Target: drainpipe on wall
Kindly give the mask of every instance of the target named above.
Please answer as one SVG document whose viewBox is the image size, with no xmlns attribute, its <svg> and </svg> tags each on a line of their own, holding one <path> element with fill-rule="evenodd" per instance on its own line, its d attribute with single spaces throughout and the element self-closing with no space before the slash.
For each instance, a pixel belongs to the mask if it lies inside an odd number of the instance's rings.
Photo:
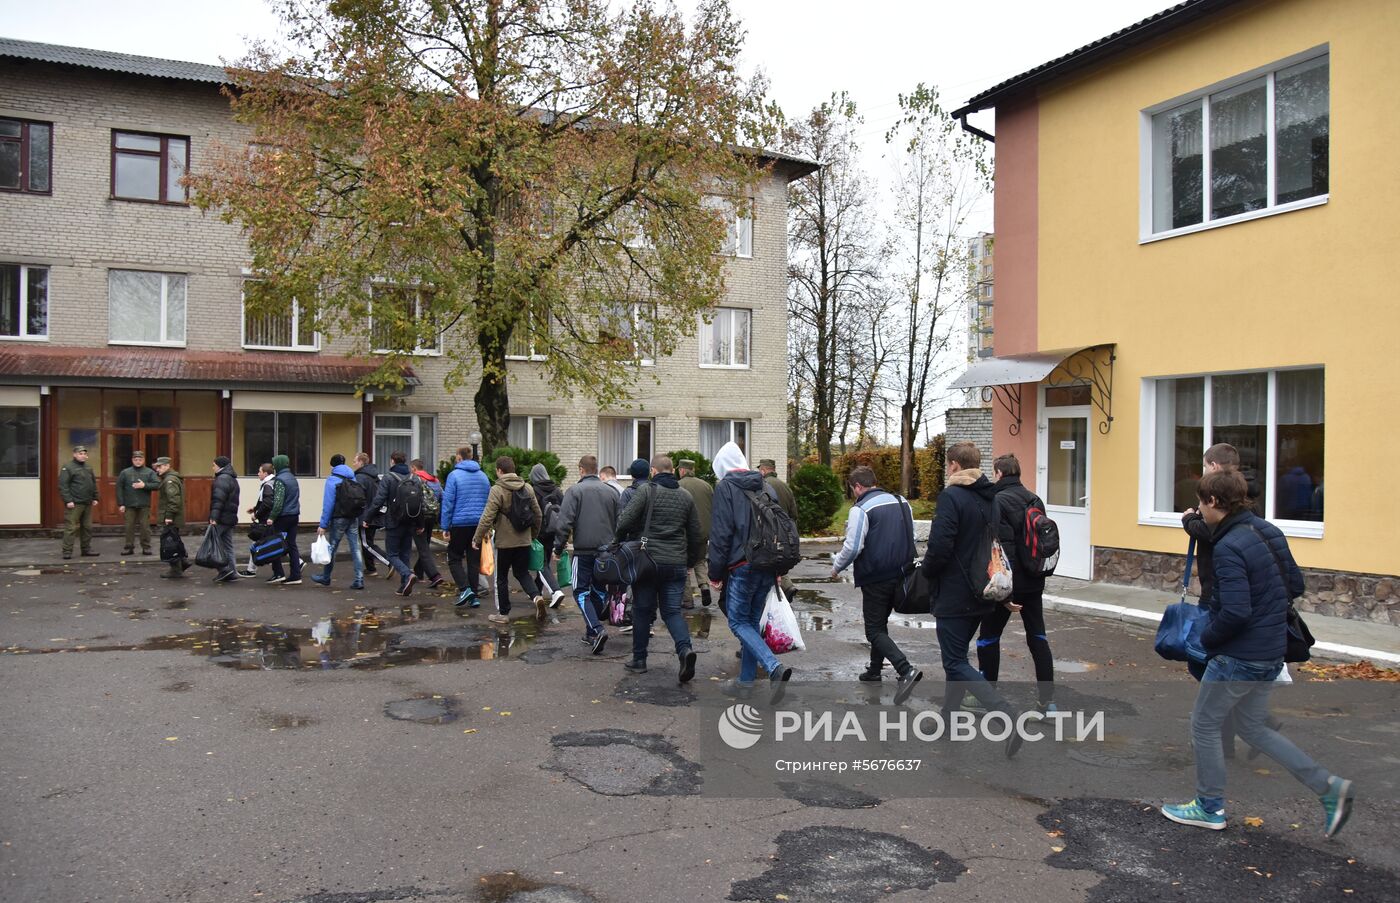
<svg viewBox="0 0 1400 903">
<path fill-rule="evenodd" d="M 970 114 L 965 114 L 960 117 L 959 121 L 963 130 L 973 135 L 983 139 L 990 143 L 995 143 L 995 136 L 969 124 L 967 117 Z"/>
<path fill-rule="evenodd" d="M 374 398 L 373 393 L 366 393 L 362 398 L 361 433 L 362 450 L 373 455 L 373 421 L 372 406 Z"/>
</svg>

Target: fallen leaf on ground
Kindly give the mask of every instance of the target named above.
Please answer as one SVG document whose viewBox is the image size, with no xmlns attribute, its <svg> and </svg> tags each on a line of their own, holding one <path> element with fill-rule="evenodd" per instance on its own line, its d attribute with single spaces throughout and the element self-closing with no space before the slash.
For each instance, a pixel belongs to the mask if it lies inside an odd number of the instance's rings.
<svg viewBox="0 0 1400 903">
<path fill-rule="evenodd" d="M 1263 819 L 1260 817 L 1249 816 L 1244 818 L 1244 824 L 1251 827 L 1263 827 Z"/>
</svg>

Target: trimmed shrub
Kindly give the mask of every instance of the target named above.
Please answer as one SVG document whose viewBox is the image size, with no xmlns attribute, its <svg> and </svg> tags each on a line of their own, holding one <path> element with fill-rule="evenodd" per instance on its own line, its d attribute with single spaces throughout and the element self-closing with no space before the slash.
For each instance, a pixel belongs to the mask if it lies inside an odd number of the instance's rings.
<svg viewBox="0 0 1400 903">
<path fill-rule="evenodd" d="M 698 451 L 681 449 L 676 451 L 665 452 L 664 454 L 672 459 L 673 464 L 678 465 L 682 459 L 696 461 L 696 470 L 695 475 L 713 485 L 717 482 L 713 470 L 713 463 Z"/>
<path fill-rule="evenodd" d="M 494 461 L 501 456 L 508 456 L 512 458 L 516 466 L 517 473 L 528 483 L 530 470 L 537 463 L 543 464 L 554 482 L 561 485 L 566 476 L 566 470 L 554 452 L 529 450 L 516 447 L 505 446 L 494 450 L 483 456 L 481 463 L 483 471 L 487 473 L 488 478 L 494 485 L 495 475 Z"/>
<path fill-rule="evenodd" d="M 841 484 L 831 469 L 818 464 L 807 464 L 799 468 L 789 483 L 795 497 L 798 511 L 797 525 L 801 535 L 812 535 L 827 528 L 843 500 Z"/>
<path fill-rule="evenodd" d="M 916 450 L 916 466 L 920 488 L 919 498 L 934 501 L 944 488 L 945 450 L 946 439 L 943 433 L 932 438 L 927 448 Z"/>
<path fill-rule="evenodd" d="M 844 492 L 848 492 L 849 477 L 850 471 L 859 466 L 868 466 L 874 470 L 878 486 L 891 492 L 899 492 L 901 483 L 900 449 L 894 445 L 882 447 L 859 449 L 838 457 L 833 464 L 833 469 Z M 913 494 L 917 497 L 917 491 Z"/>
</svg>

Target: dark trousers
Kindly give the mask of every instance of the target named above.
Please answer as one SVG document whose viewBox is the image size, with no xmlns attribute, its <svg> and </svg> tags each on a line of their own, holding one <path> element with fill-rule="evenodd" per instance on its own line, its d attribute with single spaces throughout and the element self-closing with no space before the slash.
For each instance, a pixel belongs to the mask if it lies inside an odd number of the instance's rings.
<svg viewBox="0 0 1400 903">
<path fill-rule="evenodd" d="M 535 584 L 529 568 L 530 546 L 508 548 L 496 547 L 496 597 L 497 609 L 500 614 L 508 614 L 510 610 L 509 583 L 512 573 L 527 599 L 533 599 L 537 594 Z"/>
<path fill-rule="evenodd" d="M 647 655 L 651 628 L 659 608 L 661 617 L 674 643 L 677 655 L 690 651 L 692 643 L 682 607 L 689 569 L 682 565 L 657 565 L 656 579 L 649 584 L 633 586 L 633 658 L 645 662 Z"/>
<path fill-rule="evenodd" d="M 576 602 L 584 618 L 586 627 L 586 635 L 592 637 L 603 628 L 600 610 L 605 601 L 604 589 L 593 585 L 593 575 L 595 556 L 576 554 L 573 559 L 573 589 Z"/>
<path fill-rule="evenodd" d="M 218 576 L 222 577 L 235 572 L 236 566 L 236 557 L 234 545 L 234 526 L 216 525 L 213 528 L 215 532 L 215 538 L 222 550 L 224 559 L 227 563 L 227 567 L 219 572 Z"/>
<path fill-rule="evenodd" d="M 380 527 L 374 525 L 366 527 L 361 525 L 360 530 L 361 538 L 362 556 L 365 568 L 365 573 L 370 574 L 376 573 L 378 563 L 389 563 L 389 557 L 386 551 L 375 543 L 375 539 Z"/>
<path fill-rule="evenodd" d="M 1012 601 L 1022 606 L 1020 614 L 1026 634 L 1026 642 L 1033 661 L 1040 702 L 1047 703 L 1053 700 L 1053 659 L 1045 628 L 1042 592 L 1013 593 Z M 998 680 L 1002 634 L 1013 613 L 1004 605 L 998 604 L 994 610 L 982 619 L 976 644 L 979 670 L 988 681 L 994 683 Z"/>
<path fill-rule="evenodd" d="M 414 535 L 414 543 L 417 553 L 417 557 L 414 564 L 414 574 L 421 578 L 436 582 L 440 577 L 440 573 L 436 564 L 432 548 L 432 527 L 426 524 L 422 530 Z"/>
<path fill-rule="evenodd" d="M 410 523 L 399 526 L 392 526 L 386 529 L 386 549 L 390 565 L 399 575 L 401 586 L 412 574 L 411 562 L 414 546 L 414 535 L 415 525 Z"/>
<path fill-rule="evenodd" d="M 861 587 L 863 599 L 863 617 L 866 637 L 871 646 L 870 671 L 881 672 L 884 661 L 888 660 L 898 675 L 902 675 L 911 668 L 910 662 L 888 633 L 888 619 L 893 609 L 896 595 L 901 585 L 900 579 L 870 584 L 865 584 Z"/>
<path fill-rule="evenodd" d="M 297 580 L 301 579 L 302 566 L 297 537 L 299 515 L 282 515 L 275 519 L 273 529 L 286 537 L 286 545 L 290 559 L 290 580 Z M 287 576 L 284 570 L 281 557 L 273 561 L 271 565 L 274 576 L 279 577 Z"/>
<path fill-rule="evenodd" d="M 968 650 L 982 620 L 982 616 L 947 617 L 936 616 L 936 631 L 946 681 L 944 704 L 945 711 L 950 712 L 960 708 L 964 692 L 971 692 L 988 710 L 1011 712 L 1008 704 L 978 670 L 972 667 L 968 659 Z"/>
<path fill-rule="evenodd" d="M 449 533 L 448 564 L 455 584 L 459 592 L 469 590 L 474 596 L 478 591 L 480 560 L 480 550 L 472 547 L 472 540 L 476 526 L 452 526 Z"/>
<path fill-rule="evenodd" d="M 124 515 L 125 530 L 124 537 L 124 550 L 134 549 L 134 542 L 138 533 L 142 550 L 149 552 L 151 547 L 150 507 L 139 507 L 127 506 Z"/>
</svg>

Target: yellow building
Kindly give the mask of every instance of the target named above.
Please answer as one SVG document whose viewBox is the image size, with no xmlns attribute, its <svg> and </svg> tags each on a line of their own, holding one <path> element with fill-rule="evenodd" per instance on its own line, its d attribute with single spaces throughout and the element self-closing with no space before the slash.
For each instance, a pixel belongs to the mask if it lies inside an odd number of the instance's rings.
<svg viewBox="0 0 1400 903">
<path fill-rule="evenodd" d="M 1400 133 L 1393 87 L 1400 78 L 1400 4 L 1352 0 L 1197 0 L 1180 5 L 992 88 L 953 115 L 995 110 L 997 277 L 995 356 L 971 366 L 955 387 L 992 386 L 997 394 L 995 453 L 1017 452 L 1026 478 L 1045 498 L 1066 542 L 1061 572 L 1070 576 L 1165 587 L 1179 580 L 1186 543 L 1178 512 L 1193 502 L 1203 449 L 1215 442 L 1230 442 L 1263 484 L 1262 513 L 1282 527 L 1308 577 L 1307 609 L 1400 625 L 1400 560 L 1394 523 L 1393 431 L 1400 416 L 1400 308 L 1394 300 L 1400 191 L 1393 161 Z"/>
</svg>

